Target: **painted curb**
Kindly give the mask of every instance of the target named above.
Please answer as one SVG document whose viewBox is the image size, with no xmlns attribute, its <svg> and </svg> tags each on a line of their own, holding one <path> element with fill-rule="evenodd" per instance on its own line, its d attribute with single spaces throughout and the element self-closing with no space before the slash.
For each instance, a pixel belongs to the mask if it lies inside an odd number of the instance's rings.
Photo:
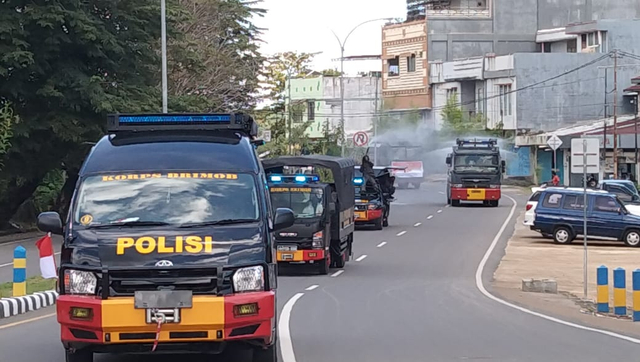
<svg viewBox="0 0 640 362">
<path fill-rule="evenodd" d="M 45 307 L 54 305 L 58 297 L 58 293 L 53 290 L 49 291 L 39 292 L 33 294 L 20 297 L 0 298 L 0 319 L 14 316 L 37 310 Z"/>
</svg>

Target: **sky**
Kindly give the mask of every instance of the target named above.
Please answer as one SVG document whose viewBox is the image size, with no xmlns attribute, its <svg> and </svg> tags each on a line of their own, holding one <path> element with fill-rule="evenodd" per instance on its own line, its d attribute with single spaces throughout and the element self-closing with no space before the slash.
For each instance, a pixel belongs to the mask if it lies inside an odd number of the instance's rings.
<svg viewBox="0 0 640 362">
<path fill-rule="evenodd" d="M 265 42 L 261 47 L 263 54 L 268 55 L 280 52 L 290 51 L 314 53 L 323 52 L 316 56 L 313 65 L 314 70 L 339 69 L 340 46 L 332 31 L 342 39 L 356 26 L 364 21 L 381 18 L 406 18 L 406 0 L 264 0 L 260 7 L 268 10 L 266 17 L 254 19 L 257 26 L 267 29 L 262 37 Z M 381 28 L 385 21 L 381 20 L 362 25 L 355 30 L 345 44 L 345 56 L 354 55 L 381 55 Z M 381 71 L 381 63 L 378 59 L 367 61 L 345 61 L 345 72 L 349 75 L 356 75 L 358 71 Z"/>
</svg>

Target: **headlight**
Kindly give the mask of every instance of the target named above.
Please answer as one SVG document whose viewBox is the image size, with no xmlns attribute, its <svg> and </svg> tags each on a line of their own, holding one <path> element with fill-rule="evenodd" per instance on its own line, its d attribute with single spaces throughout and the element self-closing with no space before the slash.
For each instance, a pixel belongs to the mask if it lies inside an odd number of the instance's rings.
<svg viewBox="0 0 640 362">
<path fill-rule="evenodd" d="M 96 291 L 97 282 L 97 278 L 94 273 L 90 272 L 74 270 L 65 270 L 64 281 L 65 293 L 72 294 L 83 294 L 94 295 Z"/>
<path fill-rule="evenodd" d="M 495 189 L 499 189 L 500 187 L 500 185 L 490 185 L 490 188 Z"/>
<path fill-rule="evenodd" d="M 452 187 L 457 188 L 461 188 L 464 186 L 461 184 L 453 184 Z"/>
<path fill-rule="evenodd" d="M 237 292 L 244 292 L 259 291 L 264 290 L 264 271 L 262 266 L 255 266 L 251 267 L 247 267 L 238 269 L 232 276 L 234 291 Z"/>
<path fill-rule="evenodd" d="M 376 204 L 369 204 L 368 207 L 369 210 L 374 210 L 378 208 L 380 206 Z"/>
<path fill-rule="evenodd" d="M 323 232 L 324 231 L 320 231 L 313 234 L 312 247 L 313 248 L 322 248 Z"/>
</svg>

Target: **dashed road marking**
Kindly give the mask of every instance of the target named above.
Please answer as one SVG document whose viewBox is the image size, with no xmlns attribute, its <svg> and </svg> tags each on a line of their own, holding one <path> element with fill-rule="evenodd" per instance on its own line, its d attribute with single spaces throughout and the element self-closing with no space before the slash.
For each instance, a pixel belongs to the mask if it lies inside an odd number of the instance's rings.
<svg viewBox="0 0 640 362">
<path fill-rule="evenodd" d="M 403 235 L 407 232 L 406 231 L 402 231 L 397 234 L 398 237 Z"/>
<path fill-rule="evenodd" d="M 378 247 L 379 248 L 380 248 L 387 244 L 387 242 L 382 242 L 376 246 Z"/>
<path fill-rule="evenodd" d="M 433 215 L 430 215 L 426 218 L 428 219 L 432 219 L 433 217 Z"/>
<path fill-rule="evenodd" d="M 421 225 L 423 223 L 417 222 L 419 223 L 414 224 L 414 227 L 417 227 Z"/>
<path fill-rule="evenodd" d="M 437 193 L 444 195 L 445 193 L 441 191 L 440 191 Z"/>
<path fill-rule="evenodd" d="M 356 259 L 356 262 L 359 262 L 363 260 L 367 257 L 367 255 L 363 255 L 359 257 Z"/>
<path fill-rule="evenodd" d="M 319 287 L 318 285 L 312 285 L 306 288 L 307 291 L 311 291 Z"/>
<path fill-rule="evenodd" d="M 437 211 L 437 213 L 441 213 L 443 211 L 441 209 Z"/>
<path fill-rule="evenodd" d="M 340 270 L 336 272 L 332 274 L 331 273 L 331 277 L 337 277 L 343 273 L 344 273 L 344 270 Z"/>
<path fill-rule="evenodd" d="M 447 208 L 451 206 L 448 204 L 444 207 Z"/>
</svg>

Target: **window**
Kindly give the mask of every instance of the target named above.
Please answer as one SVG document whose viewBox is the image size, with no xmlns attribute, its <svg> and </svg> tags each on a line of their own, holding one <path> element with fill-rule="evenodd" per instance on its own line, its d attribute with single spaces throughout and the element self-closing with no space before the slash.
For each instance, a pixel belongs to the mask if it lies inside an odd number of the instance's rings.
<svg viewBox="0 0 640 362">
<path fill-rule="evenodd" d="M 95 175 L 87 177 L 82 183 L 74 209 L 74 222 L 88 227 L 130 222 L 159 222 L 171 224 L 188 224 L 214 222 L 227 219 L 236 220 L 258 220 L 259 212 L 259 203 L 253 176 L 249 174 L 212 173 L 209 171 L 195 172 L 181 173 L 154 173 L 118 175 Z"/>
<path fill-rule="evenodd" d="M 407 57 L 407 72 L 415 72 L 416 70 L 416 58 L 415 54 L 410 55 L 412 56 Z"/>
<path fill-rule="evenodd" d="M 584 196 L 582 195 L 567 195 L 565 198 L 563 205 L 563 209 L 574 210 L 583 210 L 584 208 Z"/>
<path fill-rule="evenodd" d="M 478 88 L 477 93 L 477 104 L 476 108 L 478 113 L 484 113 L 484 102 L 483 97 L 484 89 L 482 88 Z"/>
<path fill-rule="evenodd" d="M 540 197 L 541 193 L 542 192 L 538 191 L 534 193 L 533 193 L 529 199 L 528 201 L 534 202 L 538 202 Z"/>
<path fill-rule="evenodd" d="M 446 92 L 447 100 L 451 99 L 455 97 L 455 100 L 457 100 L 457 87 L 452 87 L 454 88 L 448 88 Z"/>
<path fill-rule="evenodd" d="M 313 121 L 315 118 L 315 101 L 308 101 L 307 104 L 308 117 L 308 121 Z"/>
<path fill-rule="evenodd" d="M 293 211 L 296 218 L 313 218 L 322 216 L 324 210 L 323 207 L 323 190 L 318 188 L 286 188 L 272 188 L 270 193 L 274 209 L 281 208 L 289 208 Z"/>
<path fill-rule="evenodd" d="M 567 45 L 567 52 L 570 53 L 576 53 L 577 51 L 577 39 L 571 39 L 573 40 L 568 40 Z"/>
<path fill-rule="evenodd" d="M 293 109 L 292 112 L 292 119 L 293 123 L 302 123 L 303 121 L 303 110 L 297 109 Z M 296 108 L 298 108 L 297 106 Z"/>
<path fill-rule="evenodd" d="M 606 31 L 602 31 L 601 33 L 600 31 L 601 36 L 601 40 L 600 53 L 606 53 L 608 50 L 607 37 L 607 33 Z"/>
<path fill-rule="evenodd" d="M 605 196 L 596 196 L 594 210 L 597 211 L 602 212 L 617 213 L 620 206 L 614 198 Z"/>
<path fill-rule="evenodd" d="M 587 45 L 590 46 L 596 46 L 600 44 L 599 39 L 598 32 L 592 32 L 587 34 Z"/>
<path fill-rule="evenodd" d="M 563 197 L 563 195 L 558 193 L 548 193 L 545 197 L 542 204 L 544 207 L 553 208 L 559 208 Z"/>
<path fill-rule="evenodd" d="M 629 190 L 619 185 L 607 185 L 606 184 L 605 189 L 611 193 L 615 194 L 620 200 L 624 202 L 628 202 L 633 201 L 633 196 Z"/>
<path fill-rule="evenodd" d="M 390 59 L 387 60 L 388 66 L 388 75 L 391 76 L 398 76 L 399 74 L 399 59 L 400 58 L 397 57 Z"/>
<path fill-rule="evenodd" d="M 543 42 L 545 43 L 542 43 L 542 52 L 545 53 L 551 53 L 551 43 L 547 42 Z"/>
<path fill-rule="evenodd" d="M 512 116 L 511 95 L 512 89 L 511 84 L 499 85 L 500 105 L 500 114 L 503 116 Z"/>
</svg>

